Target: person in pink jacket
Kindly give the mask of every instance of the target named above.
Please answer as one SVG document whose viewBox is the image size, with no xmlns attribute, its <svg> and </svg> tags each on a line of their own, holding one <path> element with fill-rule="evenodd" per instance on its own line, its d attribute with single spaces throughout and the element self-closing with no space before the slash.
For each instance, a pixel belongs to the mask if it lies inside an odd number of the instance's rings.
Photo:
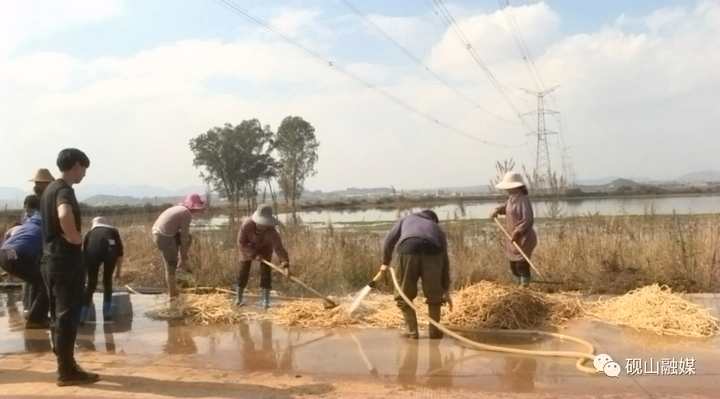
<svg viewBox="0 0 720 399">
<path fill-rule="evenodd" d="M 205 208 L 205 203 L 198 194 L 194 193 L 187 196 L 181 204 L 169 208 L 162 212 L 155 222 L 152 228 L 153 240 L 161 252 L 165 266 L 165 274 L 169 297 L 177 297 L 176 269 L 187 270 L 187 264 L 188 252 L 191 244 L 190 225 L 194 214 L 202 213 Z"/>
<path fill-rule="evenodd" d="M 527 286 L 531 280 L 530 268 L 529 264 L 513 244 L 513 242 L 517 243 L 529 259 L 537 244 L 537 237 L 533 228 L 534 222 L 533 208 L 528 195 L 528 191 L 521 175 L 515 172 L 509 172 L 504 177 L 502 181 L 495 187 L 499 189 L 506 190 L 509 196 L 505 204 L 501 205 L 492 212 L 491 216 L 492 220 L 499 215 L 505 215 L 506 229 L 511 236 L 513 241 L 505 239 L 505 252 L 510 264 L 511 273 L 522 286 Z"/>
</svg>

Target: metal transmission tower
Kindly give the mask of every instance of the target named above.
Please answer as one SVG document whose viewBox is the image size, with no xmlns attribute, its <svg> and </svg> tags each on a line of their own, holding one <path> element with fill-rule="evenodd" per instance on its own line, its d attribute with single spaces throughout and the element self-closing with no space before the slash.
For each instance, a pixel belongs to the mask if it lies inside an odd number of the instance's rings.
<svg viewBox="0 0 720 399">
<path fill-rule="evenodd" d="M 537 128 L 536 132 L 528 134 L 536 137 L 537 144 L 536 149 L 536 160 L 534 172 L 545 187 L 543 188 L 548 188 L 552 178 L 552 169 L 548 136 L 557 135 L 559 132 L 548 130 L 546 127 L 545 115 L 559 114 L 559 112 L 551 109 L 546 109 L 544 104 L 545 100 L 545 96 L 556 90 L 559 86 L 554 87 L 541 91 L 535 91 L 524 89 L 523 90 L 537 98 L 537 110 L 522 115 L 537 115 Z"/>
</svg>

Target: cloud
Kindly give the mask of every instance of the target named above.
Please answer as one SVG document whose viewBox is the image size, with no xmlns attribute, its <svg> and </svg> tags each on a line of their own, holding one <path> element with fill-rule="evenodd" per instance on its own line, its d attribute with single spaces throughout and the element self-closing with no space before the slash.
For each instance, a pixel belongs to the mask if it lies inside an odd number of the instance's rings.
<svg viewBox="0 0 720 399">
<path fill-rule="evenodd" d="M 120 15 L 122 11 L 122 0 L 66 0 L 62 1 L 40 0 L 8 0 L 3 2 L 3 11 L 0 15 L 0 56 L 14 50 L 29 40 L 45 36 L 70 28 L 98 22 Z"/>
<path fill-rule="evenodd" d="M 270 20 L 270 25 L 275 29 L 282 33 L 291 37 L 297 37 L 302 31 L 305 28 L 312 25 L 320 14 L 320 11 L 307 9 L 285 9 Z"/>
<path fill-rule="evenodd" d="M 184 40 L 148 48 L 135 54 L 81 59 L 68 54 L 50 52 L 18 54 L 0 61 L 0 149 L 3 162 L 14 167 L 0 169 L 2 185 L 13 185 L 36 167 L 50 166 L 59 148 L 72 145 L 85 149 L 93 160 L 87 183 L 151 184 L 172 187 L 192 185 L 198 181 L 187 140 L 214 126 L 256 117 L 275 128 L 286 115 L 301 115 L 316 126 L 320 142 L 319 174 L 309 182 L 308 188 L 393 185 L 399 188 L 484 184 L 492 173 L 493 161 L 510 157 L 529 165 L 533 163 L 533 146 L 517 149 L 489 146 L 467 139 L 353 81 L 287 43 L 270 36 L 251 35 L 237 39 Z M 615 175 L 674 176 L 693 169 L 717 168 L 715 149 L 720 147 L 715 131 L 720 113 L 716 92 L 720 89 L 720 4 L 704 1 L 685 9 L 660 9 L 638 19 L 639 25 L 610 24 L 596 31 L 562 37 L 562 16 L 543 2 L 511 10 L 547 85 L 562 85 L 547 105 L 561 109 L 579 178 Z M 389 64 L 384 53 L 351 63 L 338 56 L 341 65 L 427 115 L 460 130 L 494 142 L 517 143 L 527 140 L 517 122 L 503 122 L 473 107 L 408 60 L 406 65 Z M 437 36 L 423 31 L 417 17 L 372 17 L 400 39 L 412 44 L 412 36 L 433 38 L 433 46 L 415 47 L 431 67 L 469 97 L 486 108 L 513 120 L 512 112 L 449 30 Z M 525 65 L 518 55 L 502 13 L 457 12 L 458 23 L 521 110 L 531 110 L 535 100 L 518 90 L 532 85 Z M 273 23 L 304 41 L 308 35 L 303 27 L 318 17 L 318 12 L 296 10 Z M 331 39 L 310 32 L 313 41 L 319 41 L 323 53 L 337 41 L 362 46 L 368 31 L 357 18 L 354 27 Z"/>
</svg>

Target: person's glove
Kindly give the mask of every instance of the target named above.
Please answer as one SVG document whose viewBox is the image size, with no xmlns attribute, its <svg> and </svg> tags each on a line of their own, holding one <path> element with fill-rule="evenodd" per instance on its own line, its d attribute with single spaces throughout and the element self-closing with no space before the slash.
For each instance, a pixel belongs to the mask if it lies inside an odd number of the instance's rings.
<svg viewBox="0 0 720 399">
<path fill-rule="evenodd" d="M 514 231 L 512 234 L 512 241 L 518 243 L 519 243 L 523 236 L 522 232 L 518 231 Z"/>
<path fill-rule="evenodd" d="M 492 219 L 494 219 L 498 217 L 499 213 L 497 209 L 496 209 L 491 212 L 490 217 Z"/>
<path fill-rule="evenodd" d="M 280 264 L 283 269 L 285 277 L 289 279 L 290 277 L 290 269 L 289 271 L 290 266 L 288 261 L 284 261 Z"/>
<path fill-rule="evenodd" d="M 443 299 L 442 297 L 443 303 L 444 303 L 448 305 L 450 311 L 452 312 L 453 308 L 453 304 L 452 299 L 448 291 L 446 291 L 443 295 Z"/>
</svg>

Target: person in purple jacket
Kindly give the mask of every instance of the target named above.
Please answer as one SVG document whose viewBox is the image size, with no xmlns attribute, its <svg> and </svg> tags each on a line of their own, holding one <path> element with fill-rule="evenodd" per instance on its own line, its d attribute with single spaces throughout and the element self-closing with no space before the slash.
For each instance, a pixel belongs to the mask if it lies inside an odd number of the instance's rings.
<svg viewBox="0 0 720 399">
<path fill-rule="evenodd" d="M 422 286 L 428 308 L 430 318 L 437 322 L 440 321 L 442 303 L 449 302 L 449 289 L 450 285 L 448 252 L 446 235 L 440 227 L 437 215 L 431 210 L 424 210 L 405 217 L 398 221 L 388 233 L 385 239 L 383 249 L 383 263 L 380 270 L 385 270 L 391 262 L 394 250 L 398 253 L 398 265 L 397 269 L 400 287 L 405 295 L 412 301 L 417 295 L 417 286 L 418 280 L 422 280 Z M 403 335 L 414 340 L 419 338 L 417 318 L 415 311 L 398 295 L 396 295 L 396 302 L 403 314 L 407 329 Z M 434 339 L 439 339 L 443 337 L 443 333 L 433 325 L 429 324 L 429 338 Z"/>
<path fill-rule="evenodd" d="M 495 209 L 491 214 L 491 220 L 500 215 L 505 215 L 505 221 L 506 229 L 511 236 L 511 240 L 505 239 L 505 253 L 508 258 L 511 272 L 521 286 L 528 286 L 531 280 L 530 265 L 513 243 L 517 243 L 527 257 L 530 258 L 537 244 L 537 238 L 534 228 L 534 214 L 529 195 L 521 174 L 514 172 L 508 172 L 500 183 L 495 186 L 499 189 L 506 190 L 508 194 L 508 198 L 506 202 Z"/>
</svg>

